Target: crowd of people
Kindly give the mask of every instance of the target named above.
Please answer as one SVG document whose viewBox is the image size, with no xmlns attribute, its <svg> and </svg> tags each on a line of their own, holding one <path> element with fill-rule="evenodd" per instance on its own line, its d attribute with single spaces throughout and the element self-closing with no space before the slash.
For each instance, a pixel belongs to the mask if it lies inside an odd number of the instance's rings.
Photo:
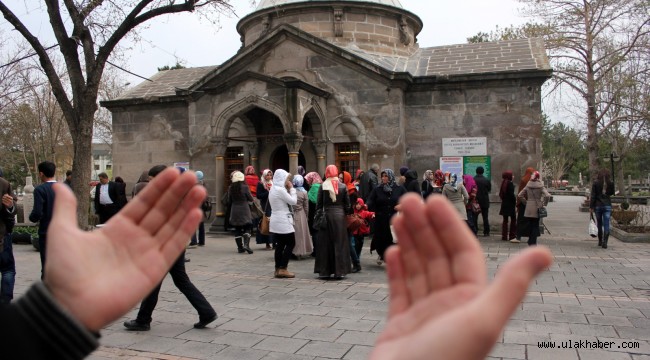
<svg viewBox="0 0 650 360">
<path fill-rule="evenodd" d="M 484 214 L 483 234 L 489 236 L 488 212 L 490 184 L 482 168 L 477 168 L 475 177 L 427 169 L 420 184 L 416 170 L 399 168 L 399 174 L 374 164 L 368 171 L 356 170 L 355 176 L 332 165 L 327 166 L 324 176 L 299 168 L 295 175 L 281 169 L 261 171 L 259 179 L 253 167 L 231 173 L 231 184 L 226 194 L 230 225 L 234 227 L 237 252 L 253 254 L 249 241 L 262 216 L 270 218 L 268 235 L 257 232 L 257 243 L 275 251 L 275 278 L 295 278 L 288 268 L 290 258 L 315 257 L 314 272 L 322 279 L 341 279 L 350 273 L 361 271 L 360 261 L 365 237 L 372 234 L 370 252 L 377 251 L 377 264 L 386 263 L 390 290 L 389 320 L 376 345 L 375 353 L 411 358 L 434 350 L 451 358 L 479 358 L 487 353 L 535 275 L 551 264 L 548 250 L 534 248 L 512 259 L 490 287 L 485 284 L 485 264 L 476 238 L 478 214 Z M 199 207 L 208 195 L 201 182 L 203 174 L 168 169 L 163 165 L 155 166 L 142 175 L 134 188 L 132 200 L 127 204 L 122 185 L 115 185 L 114 198 L 109 181 L 100 182 L 96 189 L 96 202 L 107 197 L 122 208 L 110 215 L 102 229 L 85 233 L 74 226 L 76 204 L 70 191 L 55 183 L 53 163 L 44 162 L 37 167 L 42 184 L 35 189 L 35 205 L 29 219 L 39 223 L 43 285 L 34 285 L 18 302 L 0 307 L 0 319 L 15 322 L 14 333 L 1 336 L 4 343 L 24 344 L 22 334 L 33 332 L 35 328 L 50 329 L 31 341 L 39 346 L 20 348 L 26 354 L 54 354 L 62 351 L 82 357 L 98 345 L 95 334 L 104 326 L 123 314 L 142 299 L 137 318 L 123 323 L 128 330 L 149 331 L 164 273 L 169 272 L 175 284 L 198 312 L 199 320 L 193 327 L 201 329 L 217 319 L 217 313 L 186 275 L 184 250 L 190 238 L 204 219 Z M 501 200 L 502 240 L 516 242 L 527 235 L 529 245 L 537 245 L 540 221 L 549 196 L 538 171 L 528 167 L 516 190 L 512 171 L 504 171 L 498 194 Z M 461 291 L 461 287 L 469 285 L 477 289 L 474 297 L 453 307 L 462 310 L 447 314 L 455 321 L 419 313 L 424 305 L 435 306 L 436 299 L 406 285 L 416 281 L 430 281 L 429 292 L 444 290 Z M 590 208 L 597 217 L 599 246 L 607 248 L 613 186 L 608 170 L 601 170 L 592 186 Z M 2 198 L 0 236 L 11 232 L 16 199 L 0 171 Z M 426 263 L 436 257 L 445 257 L 449 267 L 430 278 L 425 269 L 405 266 L 406 262 Z M 449 344 L 474 331 L 481 331 L 487 341 L 480 346 L 454 347 Z M 8 304 L 14 295 L 6 295 L 5 271 L 3 266 L 1 301 Z M 449 269 L 467 272 L 461 282 L 451 279 Z M 447 251 L 431 253 L 431 239 Z M 25 315 L 44 311 L 49 315 L 35 318 Z M 113 284 L 123 284 L 123 289 L 116 294 Z M 435 341 L 418 341 L 422 335 Z M 140 257 L 127 256 L 136 249 Z M 70 256 L 69 250 L 75 248 L 76 256 Z"/>
<path fill-rule="evenodd" d="M 426 170 L 420 183 L 417 171 L 404 166 L 396 173 L 391 169 L 381 169 L 374 163 L 367 172 L 357 168 L 354 177 L 349 171 L 342 171 L 334 165 L 327 166 L 323 177 L 316 172 L 308 172 L 300 165 L 294 175 L 281 168 L 274 171 L 265 168 L 258 176 L 253 166 L 246 166 L 245 174 L 235 170 L 230 175 L 231 184 L 225 196 L 227 227 L 234 228 L 238 253 L 253 253 L 247 240 L 256 232 L 256 243 L 266 245 L 266 250 L 275 250 L 276 266 L 274 277 L 289 278 L 296 276 L 287 270 L 289 261 L 315 257 L 314 271 L 321 279 L 342 279 L 348 274 L 362 271 L 361 258 L 365 237 L 371 236 L 370 253 L 376 253 L 378 266 L 384 264 L 386 250 L 396 242 L 390 220 L 400 212 L 399 201 L 406 193 L 413 193 L 424 200 L 431 196 L 441 195 L 447 198 L 475 236 L 479 233 L 479 216 L 483 221 L 482 236 L 490 236 L 489 214 L 491 185 L 483 167 L 477 167 L 475 174 L 458 174 L 436 170 Z M 500 214 L 503 218 L 501 229 L 501 240 L 517 243 L 524 237 L 528 237 L 528 245 L 536 245 L 539 234 L 539 220 L 538 209 L 545 207 L 550 196 L 542 184 L 539 173 L 528 167 L 517 190 L 513 183 L 513 170 L 504 171 L 498 194 L 501 200 Z M 258 231 L 264 218 L 270 222 L 270 232 Z"/>
</svg>

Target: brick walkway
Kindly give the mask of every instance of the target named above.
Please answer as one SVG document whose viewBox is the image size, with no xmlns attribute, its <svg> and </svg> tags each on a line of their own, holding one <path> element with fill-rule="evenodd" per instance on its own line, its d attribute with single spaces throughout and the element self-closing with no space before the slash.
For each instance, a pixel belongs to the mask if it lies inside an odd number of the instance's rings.
<svg viewBox="0 0 650 360">
<path fill-rule="evenodd" d="M 291 261 L 290 270 L 296 272 L 298 278 L 290 280 L 273 279 L 273 253 L 257 246 L 253 255 L 237 254 L 232 238 L 209 236 L 206 247 L 188 250 L 188 274 L 218 312 L 220 318 L 204 330 L 193 329 L 191 325 L 199 319 L 192 307 L 174 286 L 169 278 L 165 280 L 150 332 L 126 332 L 121 323 L 135 316 L 135 310 L 102 331 L 101 346 L 89 359 L 324 359 L 365 359 L 385 321 L 388 292 L 383 268 L 376 265 L 366 249 L 362 259 L 363 271 L 339 282 L 328 282 L 315 279 L 312 260 Z M 515 359 L 625 359 L 650 360 L 650 244 L 626 244 L 612 238 L 610 249 L 602 250 L 586 235 L 587 215 L 577 211 L 581 198 L 555 196 L 555 202 L 550 204 L 547 225 L 553 235 L 543 234 L 539 243 L 549 246 L 555 255 L 555 264 L 533 284 L 520 309 L 512 318 L 499 342 L 491 353 L 492 358 Z M 17 273 L 16 293 L 20 294 L 40 273 L 38 254 L 28 246 L 15 246 Z M 491 277 L 503 262 L 526 246 L 493 238 L 480 238 Z M 576 349 L 597 342 L 611 344 L 613 349 Z M 556 349 L 540 348 L 537 342 L 554 342 Z M 572 341 L 573 348 L 558 349 L 568 341 Z M 621 347 L 638 344 L 638 348 L 628 349 Z"/>
</svg>

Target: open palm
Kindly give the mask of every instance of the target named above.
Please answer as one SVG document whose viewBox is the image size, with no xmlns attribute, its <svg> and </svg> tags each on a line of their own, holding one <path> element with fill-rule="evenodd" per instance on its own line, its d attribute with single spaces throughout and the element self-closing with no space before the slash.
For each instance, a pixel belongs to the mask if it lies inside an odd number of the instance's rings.
<svg viewBox="0 0 650 360">
<path fill-rule="evenodd" d="M 430 196 L 425 204 L 415 194 L 406 194 L 400 201 L 402 214 L 392 220 L 399 244 L 389 248 L 385 255 L 390 289 L 390 300 L 388 321 L 383 332 L 378 339 L 371 359 L 482 359 L 486 357 L 509 318 L 523 298 L 530 282 L 551 263 L 551 254 L 547 249 L 538 247 L 526 250 L 506 263 L 496 277 L 492 284 L 488 284 L 485 259 L 479 243 L 464 221 L 460 219 L 455 208 L 442 196 Z"/>
<path fill-rule="evenodd" d="M 180 254 L 202 217 L 199 205 L 207 195 L 203 186 L 195 186 L 196 178 L 193 173 L 187 172 L 181 175 L 175 168 L 169 168 L 161 173 L 101 229 L 90 232 L 81 231 L 76 224 L 76 199 L 66 186 L 58 184 L 54 186 L 56 198 L 53 217 L 48 230 L 47 258 L 44 282 L 58 301 L 90 330 L 97 331 L 130 309 L 149 293 L 154 286 L 158 284 Z"/>
</svg>

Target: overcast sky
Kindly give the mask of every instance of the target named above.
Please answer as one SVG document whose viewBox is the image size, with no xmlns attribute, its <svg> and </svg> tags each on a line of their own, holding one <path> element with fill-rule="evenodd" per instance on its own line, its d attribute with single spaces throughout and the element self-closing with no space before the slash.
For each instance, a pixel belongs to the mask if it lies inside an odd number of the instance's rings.
<svg viewBox="0 0 650 360">
<path fill-rule="evenodd" d="M 220 28 L 198 19 L 195 14 L 187 13 L 159 17 L 149 22 L 146 29 L 141 30 L 142 41 L 132 45 L 124 55 L 124 67 L 130 71 L 144 77 L 149 77 L 156 73 L 158 67 L 175 64 L 177 60 L 187 67 L 218 65 L 235 55 L 241 44 L 239 35 L 236 31 L 236 25 L 239 20 L 256 9 L 250 5 L 250 0 L 231 0 L 237 16 L 221 16 Z M 400 0 L 404 8 L 420 17 L 425 27 L 418 36 L 419 46 L 424 47 L 465 43 L 467 38 L 481 31 L 488 32 L 494 30 L 497 26 L 501 28 L 525 23 L 529 20 L 520 15 L 521 5 L 515 0 Z M 45 5 L 41 1 L 9 0 L 4 1 L 40 40 L 46 46 L 55 42 L 46 13 Z M 557 115 L 556 105 L 544 100 L 544 110 L 550 114 L 553 121 L 560 120 L 561 116 Z M 18 33 L 12 29 L 3 18 L 0 25 L 5 35 L 19 37 Z M 125 83 L 134 86 L 145 80 L 123 73 Z"/>
</svg>

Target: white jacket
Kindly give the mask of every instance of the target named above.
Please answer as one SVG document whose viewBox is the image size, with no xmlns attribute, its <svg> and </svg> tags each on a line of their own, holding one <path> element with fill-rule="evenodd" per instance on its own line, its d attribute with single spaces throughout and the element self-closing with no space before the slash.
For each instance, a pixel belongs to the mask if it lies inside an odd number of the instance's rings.
<svg viewBox="0 0 650 360">
<path fill-rule="evenodd" d="M 273 185 L 269 193 L 268 201 L 272 211 L 269 230 L 271 233 L 282 234 L 286 234 L 295 232 L 293 214 L 289 207 L 297 204 L 297 196 L 296 191 L 293 187 L 288 192 L 284 185 L 287 178 L 288 174 L 285 170 L 279 169 L 275 171 L 273 178 Z"/>
</svg>

